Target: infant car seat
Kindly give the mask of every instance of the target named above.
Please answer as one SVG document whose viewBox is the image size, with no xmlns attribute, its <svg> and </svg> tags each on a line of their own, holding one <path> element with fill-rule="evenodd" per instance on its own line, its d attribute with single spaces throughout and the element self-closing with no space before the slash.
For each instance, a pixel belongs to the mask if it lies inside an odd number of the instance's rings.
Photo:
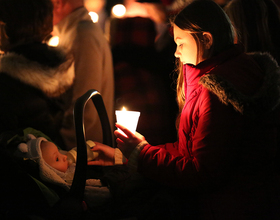
<svg viewBox="0 0 280 220">
<path fill-rule="evenodd" d="M 112 147 L 112 134 L 107 113 L 104 104 L 101 94 L 95 90 L 90 90 L 77 99 L 74 108 L 74 115 L 77 144 L 77 162 L 73 182 L 69 191 L 65 191 L 57 186 L 41 182 L 38 173 L 38 166 L 32 161 L 23 161 L 20 163 L 13 158 L 10 152 L 14 146 L 11 148 L 13 141 L 9 140 L 16 135 L 23 135 L 23 132 L 15 131 L 1 134 L 0 145 L 0 169 L 2 177 L 0 182 L 0 219 L 84 219 L 89 215 L 84 199 L 84 193 L 87 170 L 87 155 L 85 135 L 84 124 L 84 107 L 91 98 L 97 110 L 101 122 L 103 135 L 103 143 Z M 24 166 L 33 167 L 28 173 Z"/>
</svg>

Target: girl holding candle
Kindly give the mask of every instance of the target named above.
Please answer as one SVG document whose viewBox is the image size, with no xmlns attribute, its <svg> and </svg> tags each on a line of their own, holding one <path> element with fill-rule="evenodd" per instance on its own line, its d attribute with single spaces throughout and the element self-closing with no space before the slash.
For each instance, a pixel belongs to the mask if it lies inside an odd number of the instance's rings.
<svg viewBox="0 0 280 220">
<path fill-rule="evenodd" d="M 117 138 L 117 146 L 128 160 L 127 166 L 148 178 L 179 191 L 178 200 L 186 202 L 180 205 L 187 206 L 187 201 L 197 201 L 198 212 L 193 217 L 197 219 L 276 219 L 280 218 L 279 207 L 279 190 L 280 184 L 275 173 L 275 158 L 277 154 L 277 137 L 279 121 L 279 113 L 278 109 L 280 97 L 279 84 L 280 70 L 276 62 L 269 54 L 259 53 L 245 54 L 240 46 L 234 44 L 234 31 L 228 18 L 222 9 L 215 2 L 208 0 L 195 0 L 183 9 L 175 18 L 172 23 L 174 35 L 174 40 L 177 45 L 175 55 L 179 60 L 179 72 L 177 84 L 177 99 L 180 111 L 178 117 L 178 142 L 155 146 L 151 146 L 140 133 L 134 134 L 120 124 L 115 125 L 127 135 L 121 134 L 117 129 L 114 133 Z M 98 143 L 94 150 L 99 151 L 100 158 L 91 164 L 114 165 L 114 153 L 119 151 Z"/>
</svg>

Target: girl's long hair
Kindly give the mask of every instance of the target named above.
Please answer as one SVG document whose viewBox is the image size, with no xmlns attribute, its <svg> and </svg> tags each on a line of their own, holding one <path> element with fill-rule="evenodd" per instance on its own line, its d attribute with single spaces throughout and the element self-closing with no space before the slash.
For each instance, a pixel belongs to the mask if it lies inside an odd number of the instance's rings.
<svg viewBox="0 0 280 220">
<path fill-rule="evenodd" d="M 171 21 L 171 25 L 176 26 L 183 30 L 190 31 L 195 40 L 197 44 L 198 52 L 198 56 L 202 56 L 205 60 L 220 53 L 224 51 L 233 46 L 234 42 L 234 30 L 228 17 L 225 13 L 221 7 L 211 0 L 194 0 L 179 12 Z M 177 59 L 177 71 L 178 75 L 177 82 L 177 100 L 179 108 L 179 114 L 177 118 L 176 124 L 178 130 L 181 113 L 185 103 L 184 78 L 183 75 L 183 66 L 181 62 Z M 211 48 L 208 50 L 205 49 L 205 45 L 203 42 L 203 32 L 208 32 L 212 34 L 213 42 Z"/>
</svg>

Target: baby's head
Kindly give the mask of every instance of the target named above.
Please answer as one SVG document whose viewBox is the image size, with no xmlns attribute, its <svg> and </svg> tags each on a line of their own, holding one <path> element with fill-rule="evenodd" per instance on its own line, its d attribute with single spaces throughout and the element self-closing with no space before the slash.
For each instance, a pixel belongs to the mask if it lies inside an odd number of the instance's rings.
<svg viewBox="0 0 280 220">
<path fill-rule="evenodd" d="M 36 137 L 32 134 L 27 134 L 25 137 L 25 142 L 19 144 L 18 149 L 15 153 L 15 156 L 34 161 L 38 164 L 39 168 L 39 174 L 42 180 L 51 183 L 64 187 L 69 190 L 69 183 L 66 182 L 67 179 L 72 178 L 72 176 L 69 177 L 67 156 L 61 153 L 56 145 L 52 142 L 43 137 Z"/>
<path fill-rule="evenodd" d="M 62 172 L 66 172 L 68 168 L 69 164 L 68 163 L 67 156 L 59 152 L 59 151 L 56 145 L 52 142 L 46 141 L 42 141 L 40 146 L 41 148 L 42 156 L 46 163 L 50 165 L 52 167 Z"/>
<path fill-rule="evenodd" d="M 59 152 L 58 147 L 52 142 L 43 137 L 36 137 L 31 134 L 26 135 L 27 141 L 28 142 L 19 144 L 18 148 L 21 153 L 21 155 L 20 156 L 28 159 L 35 160 L 39 164 L 40 168 L 46 168 L 45 164 L 50 167 L 54 169 L 64 173 L 66 172 L 69 165 L 68 163 L 67 156 Z"/>
</svg>

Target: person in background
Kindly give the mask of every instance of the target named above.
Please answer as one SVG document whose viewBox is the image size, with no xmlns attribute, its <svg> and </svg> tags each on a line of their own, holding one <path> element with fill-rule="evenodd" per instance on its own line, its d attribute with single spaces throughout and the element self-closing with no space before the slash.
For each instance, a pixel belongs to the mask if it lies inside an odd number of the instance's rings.
<svg viewBox="0 0 280 220">
<path fill-rule="evenodd" d="M 114 82 L 112 56 L 109 45 L 103 34 L 102 30 L 98 24 L 93 23 L 84 5 L 84 0 L 53 0 L 53 15 L 54 32 L 59 38 L 59 46 L 64 48 L 74 56 L 74 66 L 75 78 L 73 87 L 71 92 L 66 99 L 70 99 L 71 106 L 64 116 L 63 128 L 61 130 L 61 134 L 64 138 L 65 144 L 70 149 L 76 146 L 75 133 L 73 118 L 73 107 L 76 100 L 90 89 L 95 89 L 101 94 L 108 114 L 109 120 L 113 130 L 114 117 Z M 102 142 L 102 133 L 101 124 L 96 110 L 92 102 L 88 102 L 85 108 L 84 117 L 84 121 L 86 133 L 86 138 L 89 139 Z"/>
<path fill-rule="evenodd" d="M 32 127 L 43 132 L 52 138 L 59 146 L 63 147 L 62 143 L 62 139 L 59 133 L 62 123 L 61 119 L 67 106 L 62 102 L 62 95 L 72 86 L 74 77 L 73 73 L 67 71 L 72 65 L 72 58 L 58 48 L 48 46 L 45 41 L 53 30 L 52 19 L 52 4 L 50 0 L 0 0 L 0 7 L 1 39 L 1 50 L 5 52 L 0 59 L 0 100 L 1 104 L 0 109 L 0 133 Z"/>
<path fill-rule="evenodd" d="M 42 195 L 36 182 L 28 175 L 22 171 L 21 167 L 14 163 L 7 152 L 10 148 L 5 145 L 2 140 L 10 136 L 10 134 L 21 132 L 28 127 L 32 127 L 42 132 L 50 137 L 56 144 L 62 148 L 62 139 L 59 133 L 61 127 L 64 111 L 67 107 L 62 101 L 61 96 L 72 86 L 74 77 L 68 70 L 71 66 L 73 62 L 72 58 L 65 54 L 61 49 L 48 46 L 45 41 L 53 30 L 52 17 L 53 6 L 51 0 L 0 0 L 1 45 L 2 54 L 0 60 L 0 143 L 0 171 L 2 175 L 0 186 L 0 219 L 27 219 L 38 214 L 46 214 L 47 204 Z"/>
<path fill-rule="evenodd" d="M 270 53 L 277 61 L 279 64 L 280 60 L 280 41 L 279 43 L 280 35 L 279 31 L 280 29 L 280 18 L 279 9 L 273 0 L 248 0 L 244 1 L 240 0 L 231 0 L 225 7 L 224 9 L 227 14 L 232 22 L 236 30 L 236 39 L 238 43 L 243 45 L 246 52 L 253 52 L 257 51 Z"/>
<path fill-rule="evenodd" d="M 136 172 L 166 187 L 166 191 L 171 191 L 171 198 L 175 197 L 177 208 L 173 206 L 173 219 L 219 219 L 279 219 L 279 182 L 274 165 L 277 148 L 277 134 L 279 123 L 279 104 L 280 92 L 279 88 L 280 70 L 275 60 L 268 53 L 260 53 L 244 54 L 241 45 L 234 45 L 234 31 L 229 19 L 221 7 L 212 0 L 194 0 L 179 12 L 172 22 L 174 34 L 174 40 L 177 46 L 175 57 L 179 58 L 177 89 L 177 99 L 179 107 L 178 126 L 178 141 L 174 143 L 168 143 L 160 145 L 150 145 L 143 135 L 138 133 L 134 134 L 120 124 L 115 125 L 125 133 L 124 136 L 118 129 L 114 133 L 117 138 L 117 146 L 128 160 L 127 165 L 131 172 Z M 105 145 L 95 142 L 96 146 L 93 150 L 99 153 L 97 159 L 88 163 L 95 165 L 114 165 L 115 150 Z M 158 212 L 159 216 L 163 217 L 168 209 Z"/>
</svg>

